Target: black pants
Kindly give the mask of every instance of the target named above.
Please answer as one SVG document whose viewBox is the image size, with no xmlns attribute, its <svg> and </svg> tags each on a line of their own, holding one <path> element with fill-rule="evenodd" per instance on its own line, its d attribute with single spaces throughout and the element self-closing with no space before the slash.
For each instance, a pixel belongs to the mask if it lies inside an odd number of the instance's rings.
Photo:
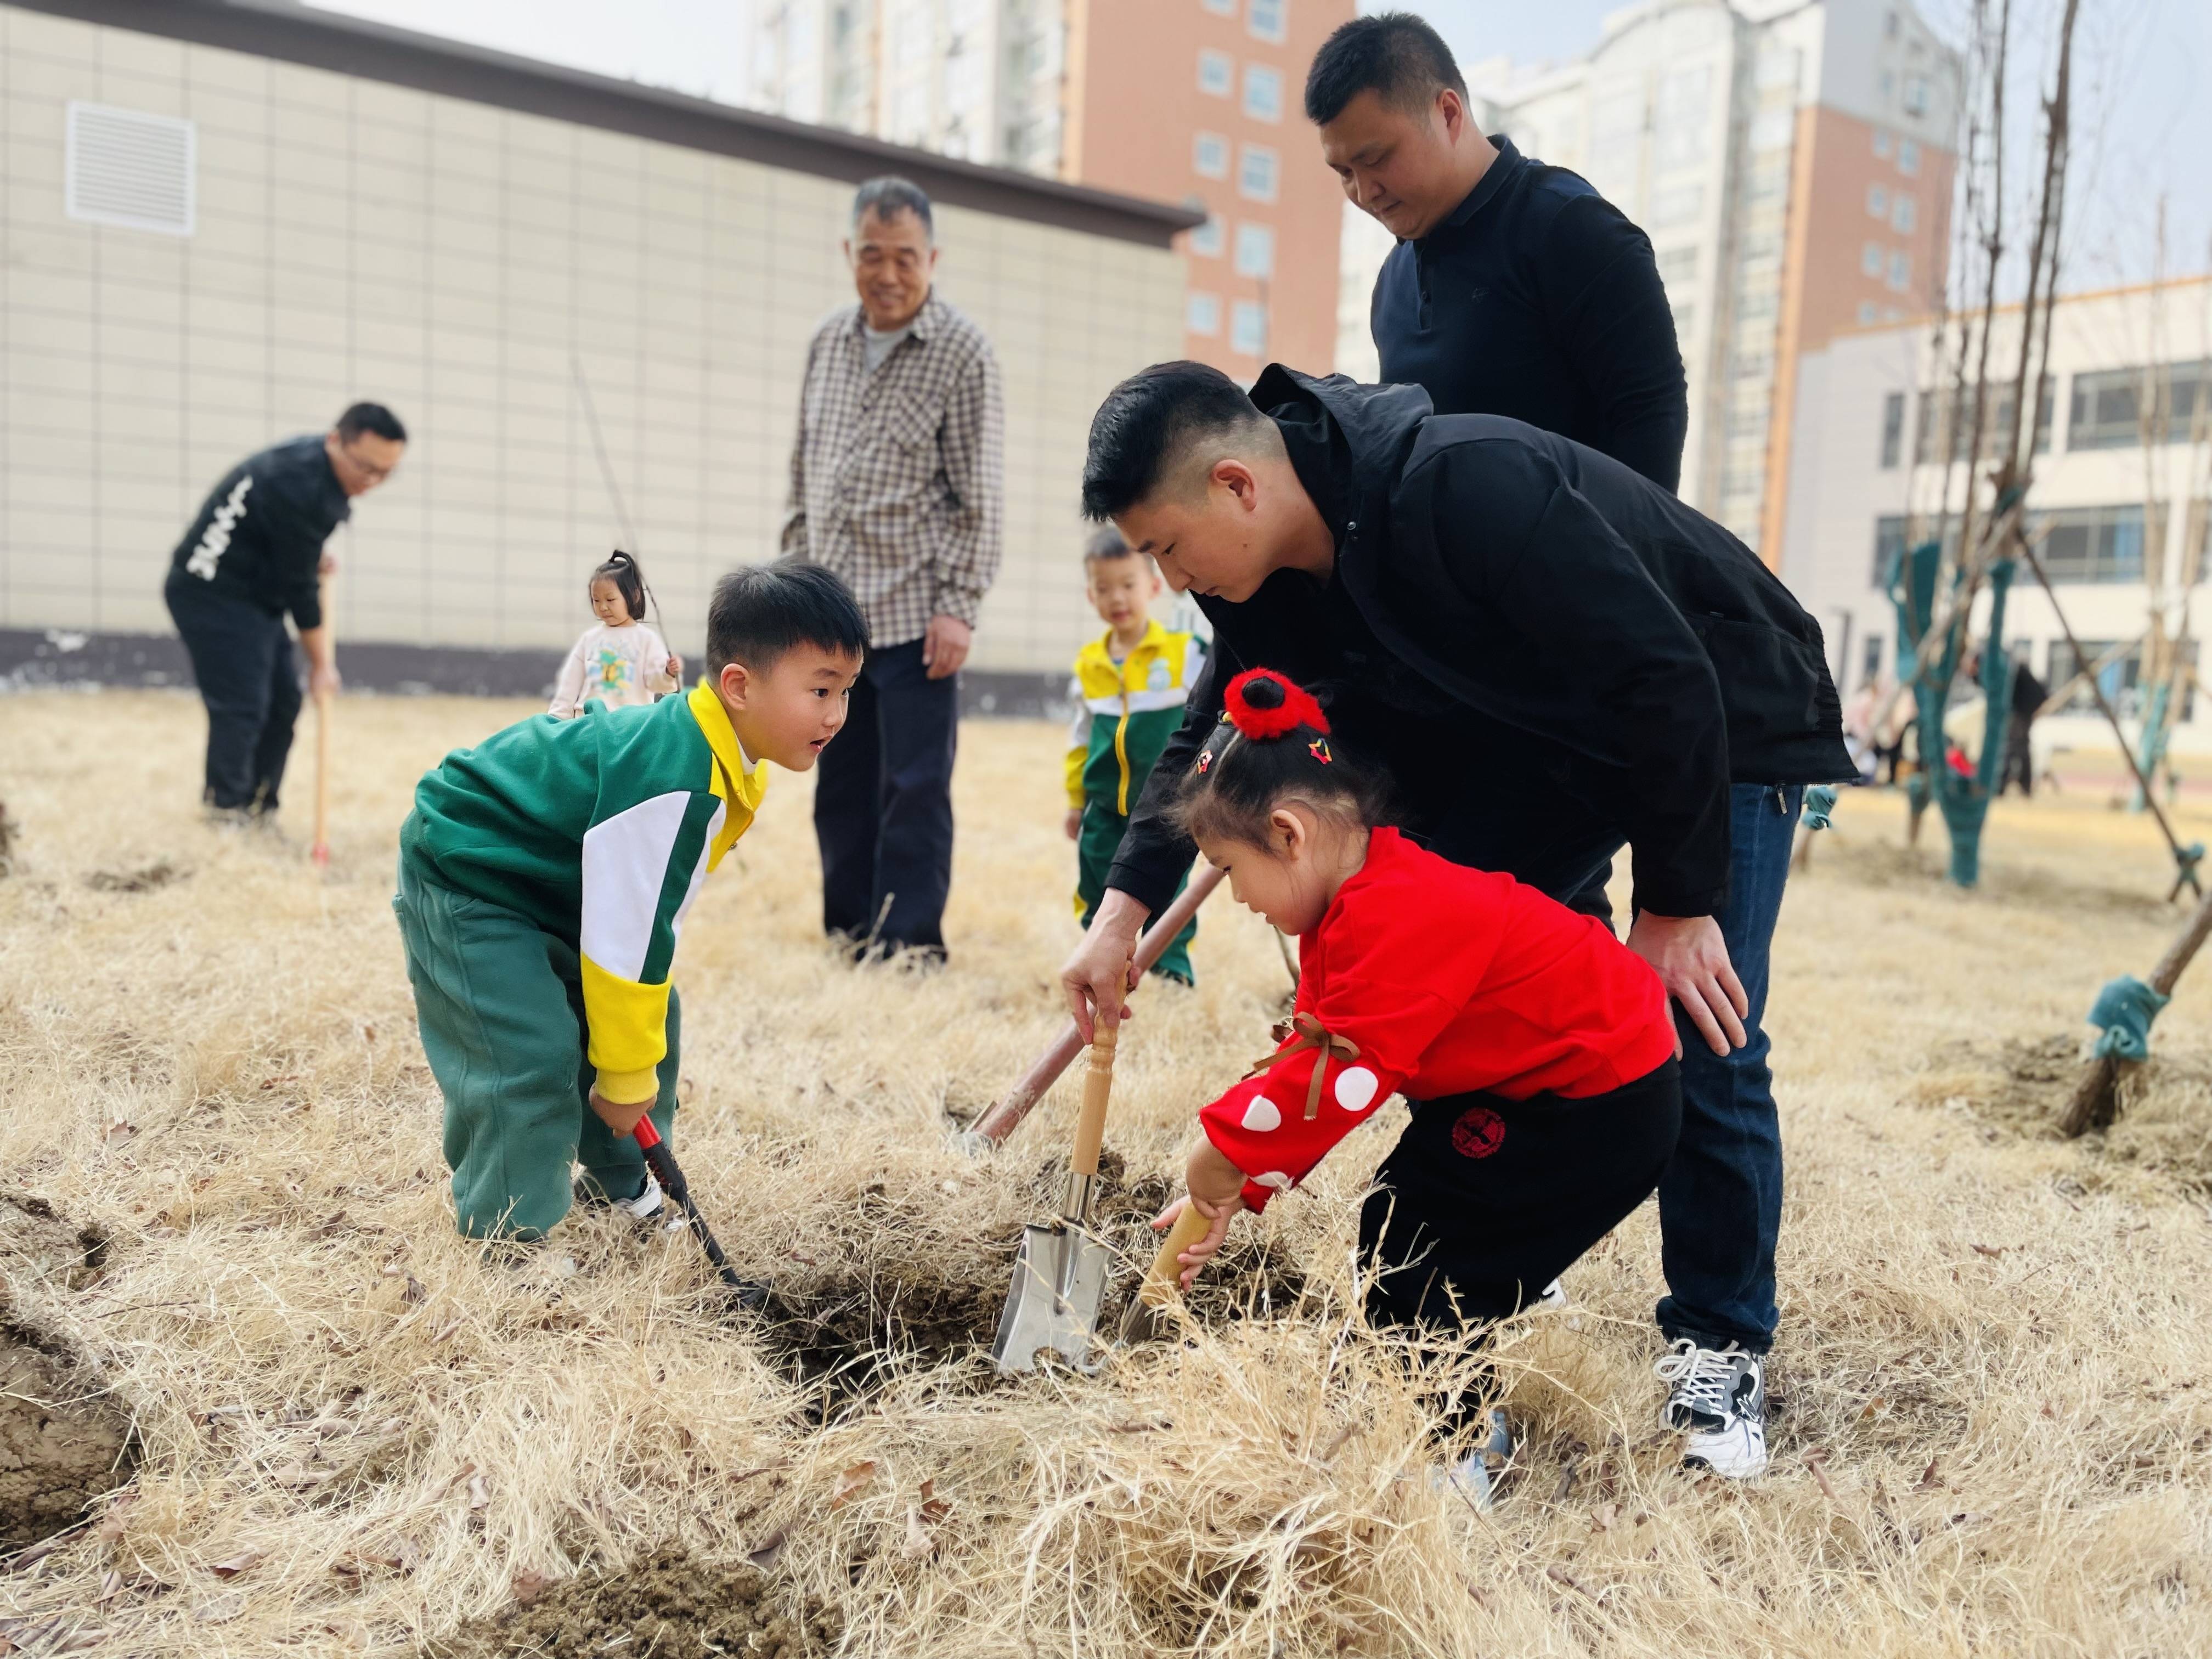
<svg viewBox="0 0 2212 1659">
<path fill-rule="evenodd" d="M 165 599 L 189 655 L 210 720 L 204 799 L 217 808 L 274 811 L 302 699 L 294 648 L 282 617 L 213 590 L 196 577 L 172 574 L 165 587 Z"/>
<path fill-rule="evenodd" d="M 1366 1307 L 1374 1322 L 1451 1331 L 1508 1316 L 1534 1298 L 1654 1192 L 1674 1149 L 1683 1114 L 1679 1065 L 1672 1059 L 1645 1078 L 1605 1095 L 1571 1100 L 1545 1094 L 1519 1103 L 1479 1092 L 1415 1103 L 1410 1125 L 1380 1167 L 1360 1219 L 1360 1250 L 1371 1277 Z"/>
<path fill-rule="evenodd" d="M 927 679 L 919 640 L 872 652 L 851 692 L 847 722 L 819 761 L 814 820 L 823 868 L 824 929 L 887 950 L 913 948 L 943 956 L 942 915 L 949 890 L 953 836 L 951 786 L 957 741 L 957 676 Z"/>
</svg>

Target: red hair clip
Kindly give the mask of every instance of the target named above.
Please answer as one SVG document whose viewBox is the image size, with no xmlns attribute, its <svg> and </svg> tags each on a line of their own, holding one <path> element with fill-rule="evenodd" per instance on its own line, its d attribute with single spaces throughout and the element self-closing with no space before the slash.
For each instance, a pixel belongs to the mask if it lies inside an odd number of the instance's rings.
<svg viewBox="0 0 2212 1659">
<path fill-rule="evenodd" d="M 1264 740 L 1283 736 L 1303 726 L 1326 735 L 1331 727 L 1317 701 L 1308 692 L 1274 671 L 1262 668 L 1245 672 L 1231 680 L 1224 695 L 1224 712 L 1236 730 L 1248 739 Z"/>
</svg>

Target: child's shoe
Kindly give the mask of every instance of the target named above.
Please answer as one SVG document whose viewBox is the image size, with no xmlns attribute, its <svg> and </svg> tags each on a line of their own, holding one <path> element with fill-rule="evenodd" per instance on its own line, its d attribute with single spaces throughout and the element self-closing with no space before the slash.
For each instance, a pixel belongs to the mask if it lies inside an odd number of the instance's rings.
<svg viewBox="0 0 2212 1659">
<path fill-rule="evenodd" d="M 571 1186 L 574 1203 L 582 1207 L 611 1209 L 626 1215 L 644 1226 L 660 1222 L 665 1207 L 665 1194 L 654 1175 L 648 1169 L 641 1192 L 629 1200 L 617 1200 L 608 1195 L 594 1177 L 587 1174 L 576 1176 Z"/>
<path fill-rule="evenodd" d="M 1431 1466 L 1429 1474 L 1431 1489 L 1455 1495 L 1476 1512 L 1487 1513 L 1494 1509 L 1496 1485 L 1510 1460 L 1516 1445 L 1503 1407 L 1493 1407 L 1489 1414 L 1489 1433 L 1485 1440 L 1455 1464 Z"/>
</svg>

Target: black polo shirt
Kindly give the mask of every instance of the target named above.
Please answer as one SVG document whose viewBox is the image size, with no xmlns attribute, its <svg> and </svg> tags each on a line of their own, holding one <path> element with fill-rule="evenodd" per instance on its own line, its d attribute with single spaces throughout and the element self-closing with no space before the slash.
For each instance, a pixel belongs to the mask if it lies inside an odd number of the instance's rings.
<svg viewBox="0 0 2212 1659">
<path fill-rule="evenodd" d="M 1671 314 L 1648 238 L 1579 175 L 1522 156 L 1506 137 L 1495 137 L 1499 153 L 1472 193 L 1425 239 L 1400 242 L 1382 266 L 1370 316 L 1384 381 L 1422 386 L 1438 414 L 1492 414 L 1519 419 L 1607 453 L 1669 490 L 1678 489 L 1687 422 L 1686 386 Z"/>
<path fill-rule="evenodd" d="M 216 485 L 173 552 L 168 583 L 204 581 L 212 592 L 252 605 L 272 617 L 289 611 L 299 629 L 309 629 L 321 625 L 318 569 L 324 544 L 337 526 L 349 516 L 350 503 L 331 466 L 321 434 L 308 434 L 279 443 L 240 462 Z"/>
</svg>

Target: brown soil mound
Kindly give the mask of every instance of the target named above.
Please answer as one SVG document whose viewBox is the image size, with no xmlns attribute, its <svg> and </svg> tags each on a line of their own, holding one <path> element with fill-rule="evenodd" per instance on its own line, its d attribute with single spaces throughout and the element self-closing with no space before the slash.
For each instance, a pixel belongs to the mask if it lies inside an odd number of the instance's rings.
<svg viewBox="0 0 2212 1659">
<path fill-rule="evenodd" d="M 750 1565 L 702 1564 L 679 1549 L 667 1549 L 641 1561 L 625 1572 L 568 1580 L 550 1587 L 529 1603 L 468 1625 L 434 1649 L 444 1659 L 485 1659 L 514 1654 L 678 1656 L 714 1652 L 757 1659 L 807 1659 L 830 1652 L 843 1632 L 839 1613 L 814 1597 L 804 1599 Z"/>
<path fill-rule="evenodd" d="M 81 1368 L 25 1329 L 0 1322 L 0 1553 L 18 1550 L 82 1521 L 88 1503 L 127 1479 L 132 1462 L 129 1419 L 103 1401 L 88 1397 Z"/>
</svg>

